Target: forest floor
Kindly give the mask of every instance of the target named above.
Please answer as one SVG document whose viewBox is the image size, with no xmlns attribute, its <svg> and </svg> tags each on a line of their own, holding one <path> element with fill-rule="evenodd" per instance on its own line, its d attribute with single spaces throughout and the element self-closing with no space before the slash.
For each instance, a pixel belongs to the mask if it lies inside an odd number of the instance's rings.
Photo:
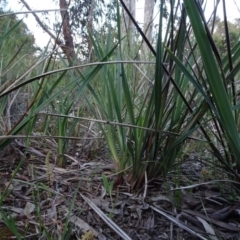
<svg viewBox="0 0 240 240">
<path fill-rule="evenodd" d="M 109 183 L 115 180 L 116 176 L 107 148 L 95 149 L 89 151 L 77 149 L 77 154 L 69 151 L 66 168 L 60 168 L 56 166 L 57 155 L 52 149 L 51 143 L 42 145 L 41 140 L 32 142 L 31 147 L 27 147 L 19 140 L 15 140 L 7 151 L 1 153 L 0 187 L 1 205 L 0 239 L 10 239 L 14 234 L 10 231 L 12 219 L 15 224 L 19 233 L 26 239 L 82 239 L 87 240 L 102 239 L 142 239 L 146 240 L 155 239 L 236 239 L 240 240 L 240 203 L 239 196 L 234 196 L 234 191 L 231 182 L 219 173 L 218 174 L 220 180 L 216 180 L 204 160 L 196 156 L 191 156 L 182 164 L 177 172 L 170 172 L 166 179 L 156 179 L 152 182 L 146 182 L 138 192 L 132 191 L 126 182 L 121 185 L 114 186 L 111 194 L 103 182 L 102 172 L 107 178 Z"/>
</svg>

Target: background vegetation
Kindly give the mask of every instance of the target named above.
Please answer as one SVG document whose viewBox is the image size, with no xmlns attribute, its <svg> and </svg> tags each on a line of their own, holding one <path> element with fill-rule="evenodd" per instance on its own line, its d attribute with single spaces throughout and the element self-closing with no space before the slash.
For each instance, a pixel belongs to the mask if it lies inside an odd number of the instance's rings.
<svg viewBox="0 0 240 240">
<path fill-rule="evenodd" d="M 185 0 L 182 5 L 179 1 L 159 1 L 159 19 L 156 29 L 147 35 L 147 23 L 143 29 L 135 20 L 133 2 L 120 0 L 107 4 L 103 1 L 73 1 L 70 6 L 64 1 L 59 1 L 61 21 L 54 24 L 54 31 L 50 30 L 38 16 L 36 12 L 32 12 L 40 26 L 54 39 L 54 44 L 50 44 L 44 49 L 40 49 L 35 46 L 34 37 L 29 31 L 23 21 L 18 19 L 15 14 L 1 10 L 0 27 L 0 55 L 1 59 L 0 76 L 0 135 L 1 159 L 20 152 L 19 162 L 12 172 L 7 187 L 1 190 L 0 199 L 1 206 L 9 195 L 10 187 L 26 159 L 35 160 L 29 154 L 29 149 L 35 148 L 34 153 L 44 158 L 47 179 L 51 182 L 51 172 L 54 167 L 68 168 L 70 161 L 78 162 L 83 157 L 93 162 L 103 151 L 106 162 L 110 161 L 114 177 L 109 179 L 102 173 L 101 178 L 113 205 L 113 189 L 122 186 L 128 186 L 130 193 L 146 194 L 148 184 L 161 181 L 161 187 L 168 183 L 169 176 L 173 177 L 174 187 L 178 188 L 182 183 L 180 170 L 185 162 L 191 160 L 191 168 L 194 168 L 196 160 L 193 155 L 204 160 L 204 170 L 197 181 L 212 180 L 226 180 L 231 187 L 231 197 L 238 201 L 240 173 L 239 71 L 240 63 L 239 18 L 232 22 L 227 19 L 225 0 L 222 4 L 224 15 L 223 20 L 216 16 L 217 2 L 210 19 L 206 19 L 203 10 L 204 6 L 199 1 Z M 14 229 L 14 224 L 3 215 L 4 222 L 15 235 L 19 234 Z M 179 207 L 182 197 L 181 191 L 175 191 L 175 205 Z M 55 239 L 48 232 L 43 222 L 39 225 L 49 239 Z M 80 41 L 75 43 L 72 34 L 81 34 Z M 63 236 L 67 238 L 67 225 L 62 230 Z M 30 12 L 32 8 L 25 1 L 21 1 Z M 153 19 L 149 17 L 145 16 L 151 27 Z M 72 202 L 70 208 L 74 207 L 77 189 Z M 39 185 L 32 194 L 39 194 Z M 110 13 L 103 17 L 104 12 Z"/>
</svg>

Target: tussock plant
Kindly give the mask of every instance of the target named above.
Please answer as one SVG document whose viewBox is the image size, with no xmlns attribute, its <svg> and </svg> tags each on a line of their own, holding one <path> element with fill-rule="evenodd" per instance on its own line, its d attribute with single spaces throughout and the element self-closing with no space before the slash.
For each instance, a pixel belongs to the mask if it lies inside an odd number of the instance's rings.
<svg viewBox="0 0 240 240">
<path fill-rule="evenodd" d="M 119 62 L 114 65 L 106 64 L 98 78 L 98 82 L 102 83 L 101 88 L 91 90 L 98 106 L 97 115 L 102 119 L 112 122 L 102 129 L 113 157 L 117 171 L 121 172 L 117 181 L 121 181 L 123 170 L 131 166 L 127 180 L 133 188 L 139 188 L 146 177 L 148 181 L 160 177 L 165 177 L 174 165 L 178 157 L 179 152 L 183 147 L 186 139 L 191 138 L 198 131 L 198 140 L 208 144 L 208 150 L 218 159 L 221 166 L 233 177 L 239 179 L 239 126 L 237 88 L 233 78 L 239 73 L 239 41 L 232 47 L 227 36 L 226 38 L 227 54 L 221 58 L 211 34 L 211 28 L 204 17 L 200 3 L 186 0 L 182 6 L 178 1 L 170 1 L 170 13 L 165 25 L 164 14 L 160 14 L 157 42 L 151 45 L 136 23 L 135 26 L 146 43 L 155 59 L 155 76 L 152 84 L 140 82 L 137 88 L 133 77 L 143 80 L 142 73 L 136 65 L 147 63 L 133 61 L 127 63 L 123 62 L 125 54 L 122 49 L 125 40 L 121 34 L 120 19 L 119 14 L 117 23 L 118 29 L 118 46 L 115 57 L 111 55 L 111 59 Z M 98 36 L 92 41 L 99 60 L 103 58 L 103 53 L 112 47 L 113 37 L 110 30 L 104 48 L 100 46 Z M 160 6 L 160 13 L 164 12 L 164 5 L 163 0 Z M 226 36 L 230 35 L 226 27 Z M 128 61 L 132 53 L 129 50 Z M 143 94 L 141 86 L 145 86 Z M 226 15 L 224 21 L 227 25 Z M 214 18 L 215 11 L 211 17 Z"/>
<path fill-rule="evenodd" d="M 203 116 L 206 111 L 204 106 L 200 105 L 193 109 L 191 106 L 200 96 L 197 91 L 189 92 L 189 82 L 185 75 L 174 64 L 168 53 L 168 49 L 175 53 L 180 59 L 184 59 L 183 51 L 187 33 L 185 24 L 186 20 L 186 16 L 185 11 L 182 11 L 181 19 L 179 28 L 176 33 L 173 29 L 174 23 L 171 21 L 176 13 L 172 7 L 167 30 L 163 31 L 163 15 L 160 15 L 158 34 L 158 39 L 156 43 L 156 52 L 153 47 L 148 41 L 147 43 L 156 59 L 155 66 L 155 78 L 153 83 L 140 83 L 134 86 L 134 82 L 130 77 L 142 78 L 142 74 L 136 66 L 145 62 L 137 62 L 133 60 L 129 63 L 124 63 L 122 48 L 124 42 L 119 29 L 118 36 L 119 45 L 117 49 L 115 60 L 119 63 L 115 65 L 105 65 L 100 76 L 100 80 L 102 86 L 99 92 L 94 91 L 94 95 L 98 106 L 98 111 L 99 117 L 117 123 L 107 125 L 103 130 L 118 171 L 122 171 L 131 166 L 127 180 L 130 184 L 132 188 L 138 189 L 146 176 L 148 181 L 160 176 L 164 177 L 172 167 L 184 142 L 198 127 L 198 121 Z M 99 39 L 92 42 L 100 60 L 104 51 L 99 44 Z M 106 49 L 110 49 L 113 37 L 110 31 L 107 40 Z M 120 16 L 117 23 L 118 29 L 120 28 Z M 161 12 L 164 8 L 164 3 L 161 3 Z M 147 86 L 143 93 L 141 86 Z M 119 182 L 123 174 L 119 174 Z M 153 64 L 150 61 L 146 64 Z"/>
<path fill-rule="evenodd" d="M 211 21 L 213 26 L 210 26 L 204 16 L 201 5 L 196 1 L 184 1 L 186 11 L 189 17 L 188 27 L 193 31 L 194 39 L 191 43 L 189 35 L 188 40 L 190 53 L 194 60 L 190 70 L 183 65 L 180 59 L 175 56 L 168 50 L 169 53 L 177 66 L 195 87 L 202 97 L 200 104 L 206 108 L 204 118 L 200 121 L 205 130 L 201 132 L 209 145 L 209 149 L 219 161 L 222 167 L 234 178 L 239 181 L 239 166 L 240 168 L 239 156 L 240 150 L 238 101 L 237 94 L 238 84 L 235 77 L 239 75 L 239 59 L 240 45 L 238 41 L 234 43 L 230 42 L 230 36 L 228 30 L 228 24 L 225 6 L 225 1 L 223 1 L 224 17 L 224 22 L 226 38 L 223 40 L 227 50 L 225 55 L 222 57 L 211 33 L 215 21 Z M 214 20 L 216 12 L 213 12 L 212 18 Z"/>
</svg>

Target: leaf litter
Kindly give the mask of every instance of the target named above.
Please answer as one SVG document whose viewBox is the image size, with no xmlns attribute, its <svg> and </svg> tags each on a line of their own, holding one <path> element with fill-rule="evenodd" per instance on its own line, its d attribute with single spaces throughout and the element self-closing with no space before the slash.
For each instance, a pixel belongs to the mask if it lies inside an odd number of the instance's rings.
<svg viewBox="0 0 240 240">
<path fill-rule="evenodd" d="M 68 152 L 68 163 L 65 169 L 56 166 L 56 153 L 51 149 L 50 159 L 46 163 L 46 156 L 49 151 L 36 145 L 28 147 L 18 140 L 12 144 L 12 150 L 1 157 L 0 185 L 1 195 L 1 213 L 0 231 L 6 227 L 3 215 L 7 213 L 7 217 L 13 219 L 22 236 L 27 239 L 47 239 L 47 234 L 53 239 L 59 239 L 66 233 L 66 239 L 145 239 L 240 239 L 240 200 L 229 200 L 229 189 L 231 185 L 229 181 L 203 181 L 199 173 L 203 169 L 190 157 L 192 164 L 184 165 L 180 185 L 174 186 L 174 172 L 169 174 L 165 180 L 161 179 L 145 184 L 139 192 L 130 192 L 129 188 L 125 185 L 114 186 L 111 197 L 103 186 L 101 175 L 103 172 L 113 182 L 116 176 L 112 162 L 105 147 L 89 159 L 90 152 L 77 157 Z M 18 173 L 13 172 L 20 163 Z M 194 184 L 193 179 L 198 180 Z"/>
</svg>

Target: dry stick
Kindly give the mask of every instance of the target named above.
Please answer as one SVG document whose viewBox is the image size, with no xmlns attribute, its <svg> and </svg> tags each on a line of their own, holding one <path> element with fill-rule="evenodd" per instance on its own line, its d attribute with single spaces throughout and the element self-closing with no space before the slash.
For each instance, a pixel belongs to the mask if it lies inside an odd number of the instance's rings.
<svg viewBox="0 0 240 240">
<path fill-rule="evenodd" d="M 24 5 L 33 15 L 38 23 L 43 29 L 44 31 L 48 33 L 50 37 L 54 39 L 58 45 L 62 48 L 62 41 L 57 38 L 53 33 L 52 35 L 52 32 L 47 29 L 46 25 L 44 25 L 38 16 L 37 17 L 36 11 L 32 11 L 32 10 L 28 4 L 27 4 L 25 0 L 20 0 Z M 64 9 L 60 10 L 60 11 L 64 11 L 67 9 L 62 10 Z"/>
<path fill-rule="evenodd" d="M 68 9 L 44 9 L 42 10 L 34 10 L 28 11 L 14 12 L 1 14 L 0 17 L 3 17 L 13 15 L 23 14 L 34 13 L 47 12 L 45 11 L 50 12 L 51 12 L 55 11 L 53 12 L 60 11 L 65 11 Z"/>
<path fill-rule="evenodd" d="M 106 124 L 120 126 L 132 128 L 135 128 L 149 131 L 154 132 L 163 133 L 167 135 L 181 136 L 179 135 L 182 135 L 177 133 L 161 130 L 157 130 L 150 128 L 137 126 L 137 125 L 128 124 L 124 123 L 114 122 L 106 120 L 93 119 L 89 118 L 79 117 L 68 116 L 70 115 L 57 114 L 45 112 L 39 112 L 38 114 L 48 115 L 60 117 L 72 118 L 77 119 L 91 121 Z M 201 141 L 205 142 L 204 141 L 204 140 L 192 137 L 186 137 L 189 139 Z"/>
<path fill-rule="evenodd" d="M 56 44 L 60 47 L 67 58 L 69 63 L 71 64 L 72 60 L 75 58 L 75 52 L 73 46 L 73 42 L 70 43 L 69 40 L 71 40 L 72 42 L 71 32 L 69 37 L 69 31 L 71 31 L 69 28 L 70 26 L 67 27 L 67 31 L 64 27 L 68 25 L 66 22 L 69 18 L 67 11 L 68 10 L 64 7 L 65 8 L 60 8 L 61 15 L 64 23 L 63 29 L 63 33 L 65 41 L 68 41 L 64 43 L 60 40 L 50 31 L 48 29 L 43 23 L 37 15 L 35 11 L 32 11 L 32 10 L 25 0 L 20 0 L 28 10 L 32 12 L 33 15 L 38 23 L 46 33 L 48 33 L 50 37 L 54 39 Z M 65 13 L 62 13 L 62 11 L 65 11 Z M 66 43 L 68 42 L 69 44 Z M 66 19 L 65 17 L 66 15 Z"/>
<path fill-rule="evenodd" d="M 87 137 L 89 138 L 74 137 L 58 136 L 41 135 L 3 135 L 5 136 L 0 136 L 0 139 L 8 139 L 25 138 L 35 138 L 52 139 L 61 139 L 78 140 L 90 140 L 103 139 L 103 137 Z"/>
</svg>

